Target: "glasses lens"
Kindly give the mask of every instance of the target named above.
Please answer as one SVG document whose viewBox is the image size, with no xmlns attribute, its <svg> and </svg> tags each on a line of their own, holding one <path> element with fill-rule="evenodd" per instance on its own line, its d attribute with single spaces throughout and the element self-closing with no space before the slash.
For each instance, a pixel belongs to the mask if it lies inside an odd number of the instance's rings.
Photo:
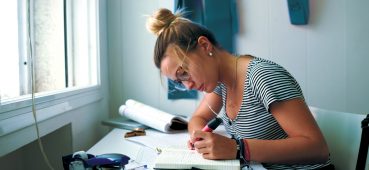
<svg viewBox="0 0 369 170">
<path fill-rule="evenodd" d="M 176 72 L 176 76 L 178 80 L 183 81 L 188 81 L 190 77 L 189 73 L 186 71 L 181 67 L 180 66 Z"/>
<path fill-rule="evenodd" d="M 169 82 L 168 80 L 169 83 L 169 86 L 171 86 L 175 89 L 179 91 L 185 91 L 188 89 L 180 82 L 169 79 L 168 78 Z"/>
</svg>

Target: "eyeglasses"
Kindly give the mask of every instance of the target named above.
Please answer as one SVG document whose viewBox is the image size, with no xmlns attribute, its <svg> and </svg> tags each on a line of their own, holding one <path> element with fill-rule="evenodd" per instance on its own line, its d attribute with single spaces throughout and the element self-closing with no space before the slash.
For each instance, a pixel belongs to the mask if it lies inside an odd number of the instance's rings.
<svg viewBox="0 0 369 170">
<path fill-rule="evenodd" d="M 176 72 L 176 78 L 178 79 L 169 81 L 174 87 L 176 89 L 180 91 L 186 91 L 187 89 L 182 82 L 183 81 L 187 81 L 189 80 L 191 76 L 190 75 L 187 71 L 184 70 L 182 66 L 179 66 Z"/>
<path fill-rule="evenodd" d="M 182 81 L 188 81 L 190 78 L 190 74 L 186 71 L 184 70 L 182 66 L 179 66 L 176 72 L 176 76 L 177 80 L 173 80 L 179 83 L 182 83 Z"/>
</svg>

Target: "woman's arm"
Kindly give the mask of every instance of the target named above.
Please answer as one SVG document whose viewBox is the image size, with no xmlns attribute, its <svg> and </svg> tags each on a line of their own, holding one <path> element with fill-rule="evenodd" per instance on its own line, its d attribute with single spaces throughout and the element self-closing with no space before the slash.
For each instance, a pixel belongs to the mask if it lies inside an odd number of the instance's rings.
<svg viewBox="0 0 369 170">
<path fill-rule="evenodd" d="M 283 129 L 288 135 L 288 139 L 274 140 L 267 140 L 247 139 L 250 153 L 250 159 L 257 162 L 297 164 L 301 163 L 305 164 L 310 163 L 323 163 L 327 161 L 329 156 L 328 147 L 323 136 L 308 107 L 301 98 L 284 101 L 274 102 L 270 105 L 270 111 Z"/>
<path fill-rule="evenodd" d="M 187 144 L 189 149 L 194 149 L 193 146 L 193 142 L 194 144 L 196 138 L 192 135 L 197 131 L 201 131 L 201 130 L 210 120 L 216 116 L 211 110 L 212 108 L 214 112 L 219 113 L 222 107 L 221 98 L 220 96 L 214 93 L 207 93 L 209 94 L 205 94 L 200 104 L 196 110 L 193 114 L 189 122 L 188 129 L 188 131 L 190 135 L 190 139 Z M 210 105 L 211 109 L 209 107 Z"/>
<path fill-rule="evenodd" d="M 308 108 L 302 99 L 292 99 L 287 101 L 277 102 L 272 103 L 270 109 L 272 113 L 280 125 L 289 136 L 287 139 L 271 140 L 248 139 L 244 139 L 248 146 L 251 161 L 270 163 L 295 164 L 302 164 L 323 163 L 327 161 L 329 156 L 328 147 L 320 130 Z M 198 152 L 203 154 L 203 157 L 207 159 L 236 159 L 236 144 L 235 140 L 213 133 L 196 131 L 191 135 L 195 138 L 203 138 L 204 140 L 195 142 L 195 147 Z"/>
<path fill-rule="evenodd" d="M 210 109 L 209 106 L 218 114 L 222 107 L 221 97 L 218 95 L 214 93 L 207 93 L 209 94 L 205 94 L 200 104 L 196 110 L 193 114 L 189 122 L 188 132 L 191 134 L 195 130 L 201 130 L 206 124 L 209 121 L 216 116 Z"/>
</svg>

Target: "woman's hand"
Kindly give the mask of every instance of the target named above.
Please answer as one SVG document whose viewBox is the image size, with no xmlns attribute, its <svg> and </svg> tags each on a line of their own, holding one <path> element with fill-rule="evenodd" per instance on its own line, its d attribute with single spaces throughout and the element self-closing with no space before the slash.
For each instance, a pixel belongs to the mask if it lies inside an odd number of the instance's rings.
<svg viewBox="0 0 369 170">
<path fill-rule="evenodd" d="M 236 158 L 237 150 L 237 145 L 236 141 L 227 137 L 214 133 L 208 132 L 204 132 L 200 130 L 199 130 L 192 132 L 191 138 L 188 142 L 188 148 L 191 149 L 195 149 L 198 153 L 202 154 L 205 159 L 234 159 Z"/>
</svg>

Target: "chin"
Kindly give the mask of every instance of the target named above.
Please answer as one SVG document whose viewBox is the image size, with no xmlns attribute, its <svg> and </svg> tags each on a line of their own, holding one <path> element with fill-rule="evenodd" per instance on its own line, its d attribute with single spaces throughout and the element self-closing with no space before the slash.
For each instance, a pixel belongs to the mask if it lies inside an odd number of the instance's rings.
<svg viewBox="0 0 369 170">
<path fill-rule="evenodd" d="M 208 93 L 212 93 L 214 91 L 215 87 L 210 87 L 212 88 L 206 87 L 204 87 L 204 92 Z M 210 89 L 210 90 L 209 91 L 209 89 Z"/>
</svg>

